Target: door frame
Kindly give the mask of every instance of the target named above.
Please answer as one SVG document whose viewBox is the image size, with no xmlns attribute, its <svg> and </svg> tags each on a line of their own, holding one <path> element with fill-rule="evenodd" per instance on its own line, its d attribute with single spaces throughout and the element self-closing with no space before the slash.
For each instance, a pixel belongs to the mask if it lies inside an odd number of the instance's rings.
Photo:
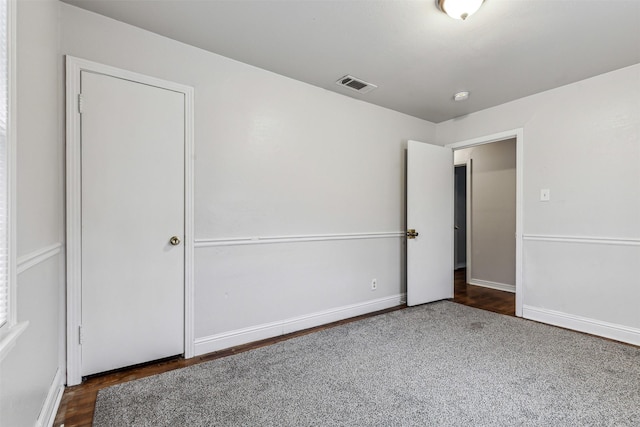
<svg viewBox="0 0 640 427">
<path fill-rule="evenodd" d="M 460 167 L 465 167 L 465 184 L 466 188 L 465 195 L 465 250 L 466 248 L 465 259 L 466 279 L 468 283 L 470 278 L 471 262 L 471 215 L 471 175 L 472 159 L 467 159 L 466 161 L 457 163 L 454 162 L 454 175 L 455 173 L 455 168 Z M 457 269 L 456 257 L 454 253 L 454 269 Z M 454 189 L 454 212 L 455 210 L 455 187 Z M 454 230 L 454 241 L 455 243 L 455 228 Z M 456 250 L 456 245 L 454 244 L 454 250 Z"/>
<path fill-rule="evenodd" d="M 524 154 L 523 150 L 524 140 L 524 133 L 523 128 L 517 128 L 493 134 L 478 137 L 444 145 L 454 150 L 457 150 L 504 140 L 516 138 L 516 231 L 515 235 L 516 243 L 516 291 L 515 296 L 516 302 L 515 313 L 517 317 L 522 317 L 522 313 L 524 302 L 523 269 L 523 219 L 524 215 L 523 202 L 523 198 Z M 466 231 L 470 234 L 470 229 Z M 468 257 L 467 262 L 471 261 Z"/>
<path fill-rule="evenodd" d="M 194 283 L 193 279 L 194 237 L 193 179 L 194 173 L 193 163 L 194 157 L 194 89 L 188 86 L 66 55 L 66 256 L 67 282 L 66 299 L 66 312 L 67 386 L 81 384 L 81 348 L 80 344 L 81 306 L 81 155 L 81 124 L 79 110 L 81 103 L 81 71 L 88 71 L 181 93 L 185 95 L 184 184 L 184 333 L 184 358 L 194 357 Z"/>
</svg>

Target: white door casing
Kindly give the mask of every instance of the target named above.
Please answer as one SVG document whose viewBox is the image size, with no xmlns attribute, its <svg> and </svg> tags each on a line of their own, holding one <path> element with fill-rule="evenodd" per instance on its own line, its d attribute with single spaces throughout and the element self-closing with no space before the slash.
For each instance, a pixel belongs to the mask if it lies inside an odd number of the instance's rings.
<svg viewBox="0 0 640 427">
<path fill-rule="evenodd" d="M 465 173 L 464 177 L 465 191 L 464 204 L 465 208 L 464 211 L 458 208 L 460 200 L 457 186 L 457 182 L 454 187 L 454 257 L 454 268 L 456 269 L 461 268 L 461 263 L 466 269 L 467 257 L 467 234 L 469 214 L 469 198 L 470 194 L 469 185 L 469 179 L 470 159 L 463 163 L 458 163 L 454 164 L 454 170 L 456 174 L 460 168 L 464 168 Z M 463 244 L 465 249 L 464 254 L 464 263 L 459 262 L 461 253 L 460 248 Z M 460 220 L 460 215 L 463 211 L 464 219 L 463 223 Z"/>
<path fill-rule="evenodd" d="M 183 353 L 188 357 L 193 357 L 192 272 L 193 243 L 192 196 L 192 112 L 193 92 L 190 88 L 67 56 L 67 267 L 68 271 L 67 302 L 67 385 L 78 384 L 85 375 Z M 168 243 L 175 234 L 182 242 L 175 246 Z"/>
<path fill-rule="evenodd" d="M 418 236 L 414 239 L 407 238 L 407 304 L 411 306 L 453 297 L 453 267 L 454 247 L 453 243 L 454 229 L 453 221 L 454 179 L 454 170 L 453 153 L 450 148 L 432 145 L 415 141 L 409 141 L 407 157 L 407 228 L 416 230 Z"/>
<path fill-rule="evenodd" d="M 473 189 L 472 185 L 473 167 L 473 161 L 469 158 L 466 162 L 466 231 L 466 282 L 469 283 L 471 279 L 472 263 L 473 263 L 472 256 L 472 205 Z"/>
</svg>

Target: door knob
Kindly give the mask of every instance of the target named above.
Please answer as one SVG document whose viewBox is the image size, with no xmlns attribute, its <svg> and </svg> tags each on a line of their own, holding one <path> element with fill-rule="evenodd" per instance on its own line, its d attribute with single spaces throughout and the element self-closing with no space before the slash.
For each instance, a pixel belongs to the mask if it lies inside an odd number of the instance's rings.
<svg viewBox="0 0 640 427">
<path fill-rule="evenodd" d="M 420 234 L 414 229 L 408 229 L 406 235 L 407 238 L 410 239 L 414 239 Z"/>
<path fill-rule="evenodd" d="M 170 239 L 169 243 L 174 246 L 175 246 L 180 244 L 180 238 L 177 236 L 172 236 Z"/>
</svg>

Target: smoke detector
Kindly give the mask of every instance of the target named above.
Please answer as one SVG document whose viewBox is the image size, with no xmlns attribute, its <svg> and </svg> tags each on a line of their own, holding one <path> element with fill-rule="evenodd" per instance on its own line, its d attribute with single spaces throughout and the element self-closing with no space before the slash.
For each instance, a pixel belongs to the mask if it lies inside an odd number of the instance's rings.
<svg viewBox="0 0 640 427">
<path fill-rule="evenodd" d="M 367 93 L 377 88 L 377 86 L 360 79 L 354 77 L 350 75 L 346 75 L 335 82 L 339 85 L 343 86 L 360 93 Z"/>
<path fill-rule="evenodd" d="M 458 92 L 453 95 L 453 100 L 457 102 L 468 100 L 470 93 L 469 91 L 460 91 L 462 92 Z"/>
</svg>

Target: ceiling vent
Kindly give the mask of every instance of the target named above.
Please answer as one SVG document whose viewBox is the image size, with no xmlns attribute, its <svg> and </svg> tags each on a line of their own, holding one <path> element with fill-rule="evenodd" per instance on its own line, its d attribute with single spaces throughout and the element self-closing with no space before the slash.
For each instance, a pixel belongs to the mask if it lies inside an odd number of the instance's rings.
<svg viewBox="0 0 640 427">
<path fill-rule="evenodd" d="M 360 93 L 367 93 L 377 88 L 377 86 L 375 85 L 349 75 L 343 77 L 336 81 L 336 84 L 343 86 Z"/>
</svg>

